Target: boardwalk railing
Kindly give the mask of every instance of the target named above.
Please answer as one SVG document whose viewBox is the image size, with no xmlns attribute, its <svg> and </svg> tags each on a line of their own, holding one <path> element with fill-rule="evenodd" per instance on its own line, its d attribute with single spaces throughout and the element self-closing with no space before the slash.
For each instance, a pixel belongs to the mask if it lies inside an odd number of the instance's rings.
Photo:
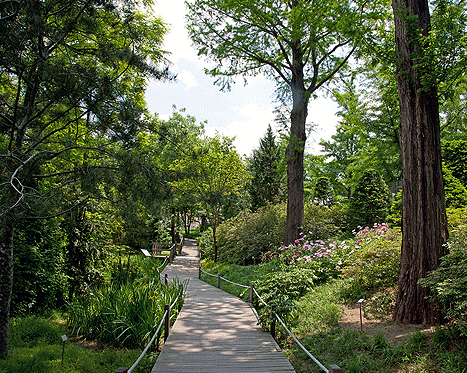
<svg viewBox="0 0 467 373">
<path fill-rule="evenodd" d="M 172 263 L 176 256 L 181 254 L 185 239 L 185 237 L 181 236 L 180 242 L 177 244 L 163 243 L 159 243 L 157 242 L 153 243 L 152 248 L 153 255 L 158 257 L 163 256 L 164 256 L 169 259 L 169 263 Z M 163 252 L 169 252 L 169 255 L 162 255 Z"/>
<path fill-rule="evenodd" d="M 233 282 L 227 279 L 222 277 L 220 274 L 216 275 L 209 273 L 205 271 L 199 266 L 199 279 L 201 279 L 201 273 L 205 274 L 212 277 L 217 277 L 217 287 L 220 288 L 221 286 L 221 280 L 226 282 L 243 288 L 250 289 L 250 303 L 254 304 L 253 303 L 254 298 L 253 294 L 255 294 L 257 298 L 262 304 L 271 309 L 271 312 L 273 319 L 270 326 L 270 332 L 275 340 L 275 332 L 276 318 L 284 329 L 294 340 L 297 344 L 325 373 L 341 373 L 342 371 L 340 367 L 336 365 L 331 365 L 327 368 L 305 348 L 291 331 L 287 327 L 276 312 L 274 312 L 275 305 L 269 305 L 257 292 L 253 284 L 249 286 Z"/>
</svg>

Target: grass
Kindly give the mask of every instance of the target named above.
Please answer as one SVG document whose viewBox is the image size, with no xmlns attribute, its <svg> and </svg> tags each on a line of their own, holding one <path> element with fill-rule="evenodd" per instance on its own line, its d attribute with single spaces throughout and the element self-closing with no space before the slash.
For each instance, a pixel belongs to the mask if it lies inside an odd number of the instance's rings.
<svg viewBox="0 0 467 373">
<path fill-rule="evenodd" d="M 10 351 L 7 359 L 0 361 L 0 373 L 37 373 L 48 372 L 53 373 L 57 372 L 68 373 L 114 372 L 120 367 L 130 367 L 140 355 L 141 350 L 120 349 L 102 346 L 98 349 L 84 348 L 76 344 L 73 340 L 65 342 L 63 365 L 62 360 L 63 343 L 61 337 L 63 335 L 69 335 L 69 331 L 61 314 L 56 313 L 51 317 L 30 316 L 23 318 L 10 319 Z M 155 352 L 145 357 L 134 371 L 140 373 L 147 373 L 154 364 L 155 358 Z"/>
</svg>

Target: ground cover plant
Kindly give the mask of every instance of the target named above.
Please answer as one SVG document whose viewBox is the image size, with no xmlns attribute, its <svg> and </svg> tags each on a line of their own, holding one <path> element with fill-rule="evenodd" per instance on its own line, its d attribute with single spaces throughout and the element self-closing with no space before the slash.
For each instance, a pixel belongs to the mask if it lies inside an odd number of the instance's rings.
<svg viewBox="0 0 467 373">
<path fill-rule="evenodd" d="M 12 318 L 10 324 L 10 342 L 11 350 L 7 359 L 0 359 L 0 373 L 23 373 L 30 372 L 39 373 L 43 372 L 52 373 L 58 372 L 65 373 L 88 373 L 115 372 L 118 367 L 130 367 L 142 352 L 138 348 L 134 350 L 110 347 L 100 344 L 90 343 L 87 349 L 68 334 L 69 330 L 62 314 L 55 312 L 50 317 L 28 316 L 21 318 Z M 141 373 L 149 371 L 154 363 L 155 356 L 154 353 L 145 356 L 134 372 Z M 63 345 L 61 335 L 67 335 L 69 339 L 65 344 L 63 363 L 62 359 Z"/>
</svg>

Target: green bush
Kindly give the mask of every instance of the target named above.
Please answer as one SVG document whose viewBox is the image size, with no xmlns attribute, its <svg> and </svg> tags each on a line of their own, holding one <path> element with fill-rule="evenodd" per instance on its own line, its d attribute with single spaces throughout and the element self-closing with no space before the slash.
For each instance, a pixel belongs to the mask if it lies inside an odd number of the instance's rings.
<svg viewBox="0 0 467 373">
<path fill-rule="evenodd" d="M 197 241 L 199 248 L 201 256 L 201 258 L 208 258 L 212 259 L 214 258 L 213 237 L 213 232 L 212 228 L 209 227 L 201 234 Z"/>
<path fill-rule="evenodd" d="M 66 286 L 66 280 L 63 271 L 63 251 L 61 247 L 60 235 L 54 221 L 33 221 L 26 224 L 20 224 L 15 233 L 15 242 L 13 282 L 14 283 L 11 302 L 11 315 L 15 317 L 25 315 L 29 312 L 42 313 L 50 309 L 57 308 L 64 305 L 64 293 Z"/>
<path fill-rule="evenodd" d="M 463 208 L 447 208 L 447 212 L 448 226 L 450 232 L 451 232 L 467 222 L 467 208 L 465 207 Z"/>
<path fill-rule="evenodd" d="M 267 304 L 271 305 L 276 304 L 276 313 L 283 316 L 287 316 L 293 308 L 294 302 L 304 295 L 309 290 L 312 288 L 314 279 L 316 278 L 311 270 L 293 267 L 279 272 L 275 272 L 264 278 L 255 282 L 255 289 Z M 257 306 L 264 311 L 264 306 L 257 300 Z"/>
<path fill-rule="evenodd" d="M 354 301 L 360 298 L 366 298 L 378 290 L 396 286 L 398 279 L 399 264 L 400 260 L 401 232 L 399 228 L 390 228 L 385 224 L 376 225 L 372 228 L 367 227 L 355 233 L 354 239 L 352 243 L 353 250 L 348 261 L 352 264 L 343 269 L 344 276 L 350 279 L 344 294 L 344 297 Z"/>
<path fill-rule="evenodd" d="M 345 231 L 347 224 L 347 205 L 334 205 L 330 207 L 310 205 L 306 204 L 304 211 L 304 223 L 303 230 L 309 239 L 314 240 L 327 240 L 341 235 L 343 231 Z"/>
<path fill-rule="evenodd" d="M 389 213 L 391 202 L 391 195 L 387 185 L 377 171 L 373 169 L 370 169 L 365 171 L 358 183 L 350 198 L 349 203 L 348 217 L 351 230 L 359 226 L 372 226 L 376 223 L 385 221 Z"/>
<path fill-rule="evenodd" d="M 254 213 L 246 211 L 242 212 L 234 218 L 228 220 L 219 225 L 217 232 L 218 236 L 219 254 L 219 260 L 224 262 L 242 264 L 244 260 L 248 263 L 257 262 L 261 260 L 262 254 L 275 249 L 281 245 L 284 237 L 286 208 L 285 204 L 265 206 Z"/>
<path fill-rule="evenodd" d="M 467 335 L 467 327 L 464 322 L 467 320 L 467 225 L 462 225 L 453 231 L 447 244 L 449 253 L 441 259 L 442 261 L 440 266 L 429 274 L 426 278 L 419 281 L 422 286 L 429 287 L 433 294 L 432 299 L 438 301 L 448 318 L 458 321 L 464 335 Z"/>
<path fill-rule="evenodd" d="M 454 176 L 452 171 L 443 163 L 443 173 L 445 196 L 446 207 L 461 208 L 467 206 L 467 190 L 460 180 Z"/>
<path fill-rule="evenodd" d="M 94 287 L 91 294 L 74 298 L 69 307 L 69 313 L 68 324 L 77 335 L 118 346 L 133 347 L 143 347 L 149 340 L 154 329 L 159 323 L 164 312 L 164 305 L 173 303 L 175 299 L 179 297 L 174 309 L 178 311 L 183 303 L 183 285 L 176 280 L 166 285 L 161 284 L 158 266 L 161 261 L 157 258 L 132 255 L 121 265 L 115 260 L 109 264 L 110 275 L 109 284 Z M 177 312 L 173 312 L 171 317 L 175 317 Z"/>
<path fill-rule="evenodd" d="M 313 192 L 313 201 L 319 205 L 330 206 L 334 204 L 336 199 L 334 190 L 330 181 L 329 177 L 319 177 L 316 182 Z"/>
</svg>

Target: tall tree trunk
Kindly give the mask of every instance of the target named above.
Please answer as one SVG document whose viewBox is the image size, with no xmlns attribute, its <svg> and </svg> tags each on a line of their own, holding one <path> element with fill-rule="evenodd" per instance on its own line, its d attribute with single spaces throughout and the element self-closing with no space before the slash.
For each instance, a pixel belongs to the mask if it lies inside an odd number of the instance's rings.
<svg viewBox="0 0 467 373">
<path fill-rule="evenodd" d="M 303 82 L 303 68 L 296 80 L 292 82 L 291 87 L 293 99 L 293 106 L 291 114 L 291 125 L 289 142 L 286 150 L 287 170 L 287 188 L 288 192 L 286 229 L 284 240 L 285 245 L 292 243 L 299 237 L 303 225 L 304 209 L 304 151 L 306 139 L 306 132 L 305 127 L 307 115 L 307 108 L 309 99 L 309 95 L 305 90 Z"/>
<path fill-rule="evenodd" d="M 400 323 L 432 324 L 440 321 L 441 315 L 426 298 L 429 290 L 418 285 L 418 280 L 426 276 L 428 272 L 437 268 L 441 257 L 446 253 L 443 245 L 448 236 L 441 159 L 440 131 L 437 90 L 436 86 L 423 86 L 422 81 L 422 73 L 417 65 L 425 54 L 418 33 L 426 36 L 430 28 L 430 18 L 427 0 L 393 0 L 393 8 L 395 16 L 395 27 L 397 62 L 397 75 L 400 110 L 400 134 L 403 176 L 403 213 L 402 222 L 403 226 L 399 283 L 394 320 Z"/>
<path fill-rule="evenodd" d="M 5 217 L 0 220 L 0 358 L 6 358 L 8 353 L 9 318 L 10 314 L 10 307 L 13 283 L 13 233 L 14 231 L 13 226 L 9 220 Z"/>
</svg>

